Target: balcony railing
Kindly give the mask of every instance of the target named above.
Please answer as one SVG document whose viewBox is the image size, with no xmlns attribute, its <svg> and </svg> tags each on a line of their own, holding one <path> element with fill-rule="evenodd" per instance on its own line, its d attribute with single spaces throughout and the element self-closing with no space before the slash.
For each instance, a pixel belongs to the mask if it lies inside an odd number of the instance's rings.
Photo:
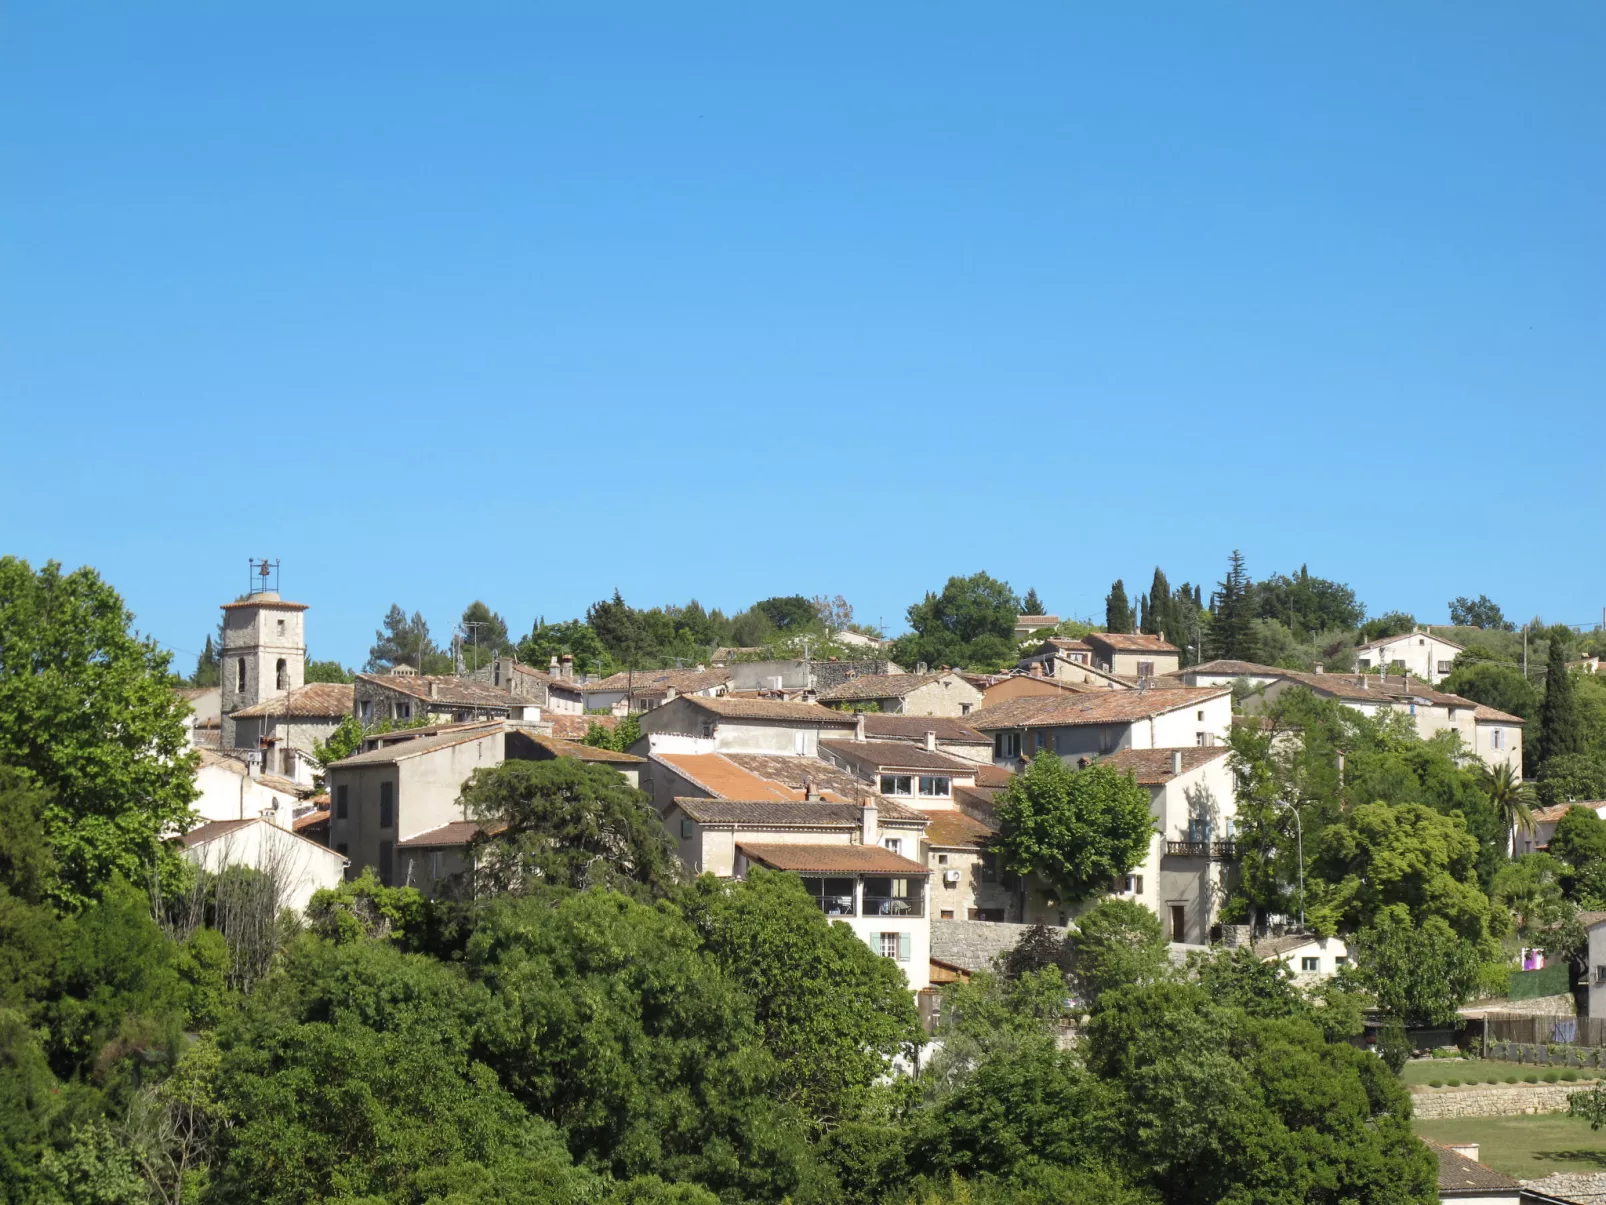
<svg viewBox="0 0 1606 1205">
<path fill-rule="evenodd" d="M 1240 847 L 1236 841 L 1169 840 L 1167 844 L 1166 853 L 1171 856 L 1207 858 L 1220 860 L 1235 859 L 1240 856 Z"/>
</svg>

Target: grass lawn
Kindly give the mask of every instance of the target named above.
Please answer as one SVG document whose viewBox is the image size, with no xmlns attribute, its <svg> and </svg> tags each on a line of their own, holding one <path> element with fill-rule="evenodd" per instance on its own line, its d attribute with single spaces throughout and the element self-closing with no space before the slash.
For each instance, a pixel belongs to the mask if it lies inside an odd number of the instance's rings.
<svg viewBox="0 0 1606 1205">
<path fill-rule="evenodd" d="M 1509 1117 L 1470 1118 L 1414 1121 L 1413 1126 L 1418 1136 L 1440 1142 L 1479 1142 L 1481 1162 L 1517 1178 L 1538 1178 L 1557 1172 L 1606 1172 L 1606 1130 L 1592 1131 L 1587 1121 L 1564 1114 L 1541 1114 Z"/>
<path fill-rule="evenodd" d="M 1529 1075 L 1536 1075 L 1541 1084 L 1546 1073 L 1563 1069 L 1496 1060 L 1425 1059 L 1408 1062 L 1402 1071 L 1401 1080 L 1406 1086 L 1426 1085 L 1432 1080 L 1446 1081 L 1459 1078 L 1463 1086 L 1475 1083 L 1504 1083 L 1508 1077 L 1515 1076 L 1518 1082 L 1524 1082 Z M 1578 1080 L 1591 1080 L 1602 1074 L 1598 1069 L 1574 1069 Z"/>
</svg>

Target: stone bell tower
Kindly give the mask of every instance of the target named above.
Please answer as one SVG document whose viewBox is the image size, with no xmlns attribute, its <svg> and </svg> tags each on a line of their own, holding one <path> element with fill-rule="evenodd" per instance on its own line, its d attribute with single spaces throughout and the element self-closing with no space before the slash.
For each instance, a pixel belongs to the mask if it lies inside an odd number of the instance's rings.
<svg viewBox="0 0 1606 1205">
<path fill-rule="evenodd" d="M 278 591 L 278 562 L 252 561 L 251 589 L 241 599 L 221 605 L 224 613 L 220 663 L 222 727 L 221 748 L 237 748 L 234 711 L 282 696 L 304 684 L 306 649 L 304 626 L 305 604 L 283 600 Z"/>
</svg>

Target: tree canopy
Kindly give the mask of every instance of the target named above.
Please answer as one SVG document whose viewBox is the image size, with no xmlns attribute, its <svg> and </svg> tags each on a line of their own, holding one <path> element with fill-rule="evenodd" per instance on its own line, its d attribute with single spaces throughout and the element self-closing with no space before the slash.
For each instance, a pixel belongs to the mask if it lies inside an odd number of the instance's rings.
<svg viewBox="0 0 1606 1205">
<path fill-rule="evenodd" d="M 1015 659 L 1014 629 L 1021 602 L 1008 584 L 981 572 L 965 577 L 951 577 L 940 594 L 928 592 L 922 602 L 909 606 L 906 617 L 913 631 L 894 642 L 891 659 L 909 668 L 923 662 L 929 666 L 949 665 L 981 670 L 998 667 Z"/>
</svg>

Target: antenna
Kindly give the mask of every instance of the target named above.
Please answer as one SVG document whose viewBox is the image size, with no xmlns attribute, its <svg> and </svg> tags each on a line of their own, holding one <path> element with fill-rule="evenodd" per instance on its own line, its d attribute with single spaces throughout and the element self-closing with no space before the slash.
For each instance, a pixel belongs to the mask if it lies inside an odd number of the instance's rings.
<svg viewBox="0 0 1606 1205">
<path fill-rule="evenodd" d="M 266 558 L 248 558 L 248 582 L 247 597 L 259 593 L 279 591 L 279 578 L 280 562 L 276 559 L 271 561 Z"/>
</svg>

